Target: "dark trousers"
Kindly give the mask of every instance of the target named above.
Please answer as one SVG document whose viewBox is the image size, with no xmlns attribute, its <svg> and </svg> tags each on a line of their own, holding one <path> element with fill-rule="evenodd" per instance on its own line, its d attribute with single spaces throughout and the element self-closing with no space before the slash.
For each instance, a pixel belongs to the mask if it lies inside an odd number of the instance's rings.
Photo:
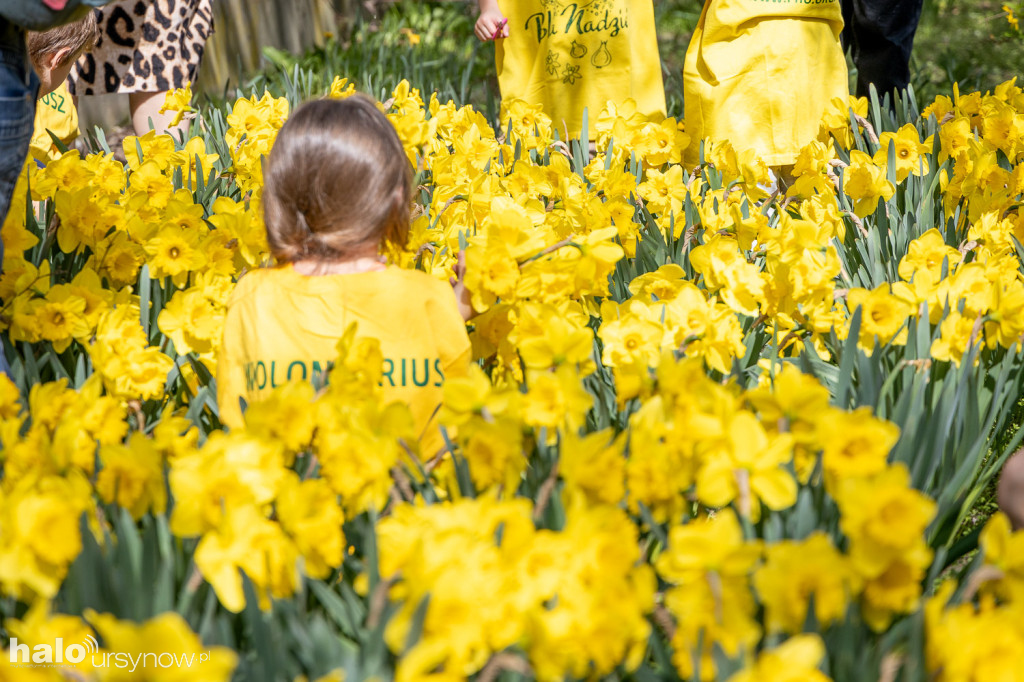
<svg viewBox="0 0 1024 682">
<path fill-rule="evenodd" d="M 880 98 L 897 90 L 905 90 L 910 80 L 909 62 L 914 39 L 924 0 L 841 0 L 845 27 L 842 34 L 843 46 L 851 50 L 853 60 L 858 70 L 856 96 L 869 96 L 869 84 L 874 84 Z"/>
<path fill-rule="evenodd" d="M 37 92 L 39 85 L 38 78 L 29 64 L 26 51 L 24 30 L 0 18 L 0 224 L 4 220 L 8 212 L 16 184 L 27 155 L 33 131 Z M 0 372 L 9 374 L 9 368 L 0 338 Z M 0 266 L 3 258 L 3 244 L 0 240 Z"/>
</svg>

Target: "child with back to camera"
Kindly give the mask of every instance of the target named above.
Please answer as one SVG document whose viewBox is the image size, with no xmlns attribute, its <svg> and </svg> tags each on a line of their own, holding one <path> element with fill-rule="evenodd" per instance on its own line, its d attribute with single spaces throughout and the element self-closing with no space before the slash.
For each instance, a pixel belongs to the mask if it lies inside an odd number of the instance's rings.
<svg viewBox="0 0 1024 682">
<path fill-rule="evenodd" d="M 370 99 L 358 95 L 342 100 L 318 100 L 298 107 L 280 131 L 266 164 L 263 202 L 268 242 L 278 266 L 251 271 L 241 278 L 229 300 L 217 369 L 218 395 L 222 422 L 233 428 L 244 423 L 239 398 L 251 404 L 290 379 L 311 379 L 325 373 L 336 352 L 336 345 L 350 324 L 356 322 L 358 336 L 379 339 L 384 361 L 382 384 L 385 400 L 407 402 L 421 434 L 422 452 L 429 457 L 444 445 L 432 416 L 441 400 L 444 379 L 467 373 L 471 355 L 462 306 L 449 285 L 421 272 L 388 266 L 380 255 L 382 245 L 405 246 L 410 220 L 411 168 L 394 128 Z"/>
</svg>

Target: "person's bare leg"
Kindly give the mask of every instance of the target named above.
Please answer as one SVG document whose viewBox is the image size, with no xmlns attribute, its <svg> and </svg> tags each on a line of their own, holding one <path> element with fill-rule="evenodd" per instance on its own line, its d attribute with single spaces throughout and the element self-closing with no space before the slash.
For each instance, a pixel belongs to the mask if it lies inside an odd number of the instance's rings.
<svg viewBox="0 0 1024 682">
<path fill-rule="evenodd" d="M 1019 530 L 1024 528 L 1024 448 L 1015 453 L 1006 463 L 1000 476 L 997 493 L 999 507 L 1009 518 L 1013 527 Z"/>
<path fill-rule="evenodd" d="M 129 102 L 133 126 L 137 135 L 141 136 L 153 129 L 159 134 L 169 133 L 177 139 L 187 134 L 187 126 L 184 120 L 174 127 L 168 127 L 175 116 L 174 112 L 159 113 L 165 102 L 166 92 L 137 92 L 129 94 Z"/>
</svg>

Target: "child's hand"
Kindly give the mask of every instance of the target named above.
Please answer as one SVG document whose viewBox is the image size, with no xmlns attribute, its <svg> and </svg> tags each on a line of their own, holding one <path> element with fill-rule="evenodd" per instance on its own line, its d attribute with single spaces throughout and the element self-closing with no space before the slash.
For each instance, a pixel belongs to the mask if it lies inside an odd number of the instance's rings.
<svg viewBox="0 0 1024 682">
<path fill-rule="evenodd" d="M 508 21 L 498 8 L 482 11 L 476 23 L 474 31 L 477 37 L 482 41 L 487 41 L 494 40 L 498 38 L 506 38 L 509 34 Z"/>
<path fill-rule="evenodd" d="M 454 291 L 460 313 L 466 322 L 476 315 L 471 303 L 471 298 L 470 293 L 466 287 L 464 281 L 466 269 L 465 260 L 465 252 L 460 250 L 457 262 L 454 269 L 455 273 L 455 277 L 450 277 L 449 281 Z"/>
</svg>

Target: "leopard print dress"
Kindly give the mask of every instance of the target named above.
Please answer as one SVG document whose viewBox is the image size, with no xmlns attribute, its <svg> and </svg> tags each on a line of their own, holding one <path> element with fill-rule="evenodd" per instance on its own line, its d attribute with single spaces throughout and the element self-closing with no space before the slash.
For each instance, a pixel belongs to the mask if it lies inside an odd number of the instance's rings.
<svg viewBox="0 0 1024 682">
<path fill-rule="evenodd" d="M 206 41 L 213 28 L 212 0 L 118 0 L 96 10 L 100 31 L 100 38 L 92 52 L 84 55 L 76 64 L 69 78 L 69 89 L 73 95 L 144 92 L 161 92 L 183 87 L 196 81 Z"/>
</svg>

